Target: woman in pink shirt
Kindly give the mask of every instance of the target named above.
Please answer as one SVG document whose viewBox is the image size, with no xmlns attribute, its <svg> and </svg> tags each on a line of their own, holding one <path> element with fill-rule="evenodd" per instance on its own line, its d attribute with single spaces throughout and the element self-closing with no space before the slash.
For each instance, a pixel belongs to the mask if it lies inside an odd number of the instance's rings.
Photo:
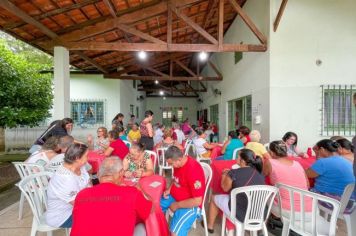
<svg viewBox="0 0 356 236">
<path fill-rule="evenodd" d="M 266 159 L 264 167 L 264 174 L 269 177 L 272 185 L 279 183 L 285 184 L 294 187 L 306 190 L 309 188 L 309 183 L 304 170 L 301 165 L 297 162 L 290 159 L 287 155 L 287 147 L 285 143 L 281 140 L 271 142 L 269 148 L 272 159 Z M 281 190 L 280 192 L 282 212 L 283 214 L 287 213 L 290 209 L 290 198 L 289 194 L 287 190 Z M 281 215 L 279 206 L 276 201 L 272 209 L 272 214 L 278 217 L 282 216 Z M 296 210 L 299 211 L 300 209 L 300 199 L 297 194 L 294 198 L 294 205 Z M 310 199 L 306 199 L 305 206 L 306 207 L 305 211 L 310 213 L 311 209 L 311 203 Z"/>
</svg>

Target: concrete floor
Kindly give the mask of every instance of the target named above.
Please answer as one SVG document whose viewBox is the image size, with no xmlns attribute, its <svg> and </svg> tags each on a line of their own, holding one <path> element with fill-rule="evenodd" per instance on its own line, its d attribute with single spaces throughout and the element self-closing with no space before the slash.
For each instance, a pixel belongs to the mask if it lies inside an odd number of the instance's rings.
<svg viewBox="0 0 356 236">
<path fill-rule="evenodd" d="M 30 235 L 32 220 L 32 214 L 28 204 L 25 203 L 24 215 L 22 220 L 18 220 L 18 202 L 0 211 L 0 236 L 26 236 Z M 338 225 L 337 236 L 347 236 L 346 229 L 344 222 L 340 221 L 339 220 Z M 196 229 L 192 229 L 189 234 L 189 236 L 203 236 L 204 234 L 203 228 L 198 224 Z M 215 233 L 208 236 L 216 236 L 220 235 L 221 229 L 220 222 L 215 225 Z M 56 230 L 53 235 L 56 236 L 64 236 L 65 234 L 64 230 Z M 47 234 L 38 232 L 36 236 L 44 236 Z"/>
</svg>

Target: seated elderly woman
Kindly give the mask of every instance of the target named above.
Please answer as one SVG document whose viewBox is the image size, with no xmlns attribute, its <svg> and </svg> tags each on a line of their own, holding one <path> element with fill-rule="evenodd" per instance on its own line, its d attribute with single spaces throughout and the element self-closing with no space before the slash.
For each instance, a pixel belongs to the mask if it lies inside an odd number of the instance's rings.
<svg viewBox="0 0 356 236">
<path fill-rule="evenodd" d="M 104 127 L 99 127 L 97 130 L 97 138 L 95 139 L 92 138 L 94 137 L 90 134 L 88 135 L 87 140 L 88 145 L 90 150 L 96 150 L 100 152 L 104 152 L 108 147 L 110 142 L 109 142 L 107 129 Z"/>
<path fill-rule="evenodd" d="M 261 136 L 260 132 L 256 130 L 252 130 L 249 135 L 251 141 L 246 144 L 246 148 L 251 150 L 257 155 L 263 158 L 264 160 L 272 157 L 270 155 L 264 146 L 260 143 Z"/>
<path fill-rule="evenodd" d="M 255 185 L 265 185 L 265 177 L 261 174 L 263 167 L 263 163 L 260 157 L 255 155 L 251 150 L 247 149 L 243 149 L 239 151 L 240 167 L 241 168 L 229 170 L 228 169 L 223 172 L 221 183 L 222 189 L 226 192 L 230 192 L 234 189 L 239 187 Z M 215 220 L 219 212 L 219 207 L 225 214 L 229 215 L 231 209 L 229 202 L 231 201 L 230 194 L 222 194 L 213 196 L 214 201 L 210 201 L 209 207 L 208 218 L 208 230 L 210 233 L 214 233 L 213 229 Z M 239 221 L 243 222 L 246 214 L 247 208 L 247 198 L 245 194 L 239 194 L 235 197 L 237 198 L 236 205 L 236 216 Z"/>
<path fill-rule="evenodd" d="M 176 146 L 182 150 L 183 148 L 177 141 L 173 139 L 173 130 L 170 128 L 166 128 L 163 133 L 163 137 L 164 139 L 159 143 L 158 143 L 156 147 L 159 148 L 167 148 L 173 145 Z"/>
<path fill-rule="evenodd" d="M 153 163 L 149 154 L 144 151 L 144 145 L 139 143 L 137 144 L 132 144 L 129 154 L 124 158 L 123 162 L 124 176 L 127 178 L 138 178 L 146 176 L 150 176 L 154 174 L 153 165 Z"/>
<path fill-rule="evenodd" d="M 355 183 L 355 178 L 353 173 L 353 169 L 352 165 L 350 161 L 346 160 L 337 153 L 338 149 L 341 146 L 336 142 L 329 139 L 323 139 L 316 144 L 313 148 L 318 158 L 318 160 L 305 172 L 309 178 L 315 178 L 315 184 L 312 190 L 322 194 L 337 198 L 341 196 L 346 186 L 351 183 Z"/>
<path fill-rule="evenodd" d="M 137 123 L 133 123 L 135 124 L 132 124 L 132 127 L 128 134 L 128 140 L 132 143 L 138 143 L 140 141 L 141 135 L 139 128 L 139 125 Z"/>
<path fill-rule="evenodd" d="M 286 143 L 287 147 L 287 152 L 288 156 L 290 156 L 308 158 L 308 155 L 305 153 L 301 152 L 297 146 L 298 140 L 298 135 L 293 132 L 288 132 L 283 136 L 282 140 Z"/>
<path fill-rule="evenodd" d="M 46 220 L 47 224 L 53 227 L 67 228 L 71 228 L 72 224 L 72 212 L 74 201 L 78 192 L 88 186 L 90 178 L 85 168 L 85 164 L 87 163 L 87 158 L 88 148 L 86 145 L 78 143 L 74 143 L 66 151 L 63 165 L 59 166 L 49 183 L 47 192 L 48 200 L 47 198 L 48 206 L 46 216 Z"/>
<path fill-rule="evenodd" d="M 264 164 L 264 174 L 269 177 L 272 185 L 275 185 L 276 183 L 280 183 L 295 187 L 306 190 L 308 190 L 309 186 L 309 182 L 305 175 L 305 171 L 299 163 L 289 158 L 287 154 L 287 146 L 284 141 L 280 140 L 271 142 L 269 148 L 272 158 L 265 161 Z M 281 199 L 282 213 L 284 213 L 290 210 L 290 199 L 289 194 L 287 190 L 281 190 L 280 195 Z M 272 208 L 272 214 L 278 217 L 281 217 L 280 209 L 276 201 Z M 295 196 L 294 202 L 298 210 L 299 208 L 300 201 L 299 196 Z M 310 212 L 311 210 L 311 204 L 310 199 L 306 203 L 306 210 Z"/>
<path fill-rule="evenodd" d="M 350 141 L 344 138 L 342 138 L 335 141 L 339 144 L 338 153 L 341 156 L 352 163 L 354 162 L 354 148 L 355 148 Z"/>
<path fill-rule="evenodd" d="M 196 131 L 196 132 L 198 136 L 196 139 L 193 139 L 193 142 L 195 146 L 198 155 L 199 155 L 203 157 L 210 158 L 211 153 L 211 149 L 212 149 L 218 145 L 218 144 L 213 143 L 209 144 L 206 140 L 206 134 L 203 129 L 199 129 L 199 127 Z"/>
<path fill-rule="evenodd" d="M 37 164 L 41 165 L 46 168 L 50 166 L 51 161 L 58 153 L 56 152 L 60 151 L 58 147 L 59 137 L 57 136 L 51 136 L 51 137 L 47 139 L 40 150 L 33 153 L 33 154 L 24 162 Z"/>
</svg>

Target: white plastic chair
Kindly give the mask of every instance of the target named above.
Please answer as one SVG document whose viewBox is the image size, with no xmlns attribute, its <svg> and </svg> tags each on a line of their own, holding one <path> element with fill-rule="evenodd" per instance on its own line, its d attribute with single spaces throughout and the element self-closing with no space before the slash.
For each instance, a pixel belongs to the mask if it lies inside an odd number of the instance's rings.
<svg viewBox="0 0 356 236">
<path fill-rule="evenodd" d="M 199 154 L 197 154 L 197 161 L 201 163 L 204 162 L 208 163 L 209 165 L 211 162 L 211 158 L 207 157 L 204 157 Z"/>
<path fill-rule="evenodd" d="M 265 236 L 269 236 L 265 222 L 268 217 L 271 210 L 272 204 L 275 197 L 278 191 L 276 187 L 272 186 L 262 185 L 252 185 L 254 186 L 249 186 L 237 188 L 233 189 L 230 194 L 231 204 L 231 211 L 229 216 L 224 213 L 223 217 L 222 226 L 222 230 L 221 235 L 224 236 L 225 234 L 226 218 L 228 218 L 231 222 L 235 224 L 236 232 L 236 236 L 243 236 L 246 229 L 247 230 L 253 232 L 254 235 L 257 235 L 257 231 L 262 230 Z M 236 194 L 246 194 L 248 203 L 245 217 L 244 222 L 240 222 L 236 217 Z M 265 210 L 265 209 L 268 207 L 267 216 Z"/>
<path fill-rule="evenodd" d="M 290 199 L 290 206 L 291 206 L 289 211 L 282 211 L 282 217 L 283 225 L 282 236 L 288 236 L 290 229 L 297 233 L 304 236 L 313 236 L 324 235 L 335 236 L 336 231 L 337 217 L 339 213 L 340 207 L 340 203 L 336 200 L 316 193 L 279 183 L 275 184 L 279 189 L 280 193 L 283 190 L 288 192 Z M 332 210 L 329 223 L 321 217 L 318 206 L 321 201 L 332 205 Z M 306 199 L 310 199 L 312 201 L 311 212 L 306 212 L 305 205 L 306 207 Z M 296 196 L 299 196 L 300 208 L 299 212 L 296 210 L 295 201 Z"/>
<path fill-rule="evenodd" d="M 349 211 L 345 211 L 351 196 L 355 187 L 355 183 L 351 183 L 346 186 L 340 200 L 340 211 L 338 217 L 340 219 L 344 220 L 346 224 L 347 230 L 347 235 L 350 236 L 354 236 L 356 233 L 352 231 L 352 222 L 355 223 L 356 221 L 356 209 L 352 209 L 356 207 L 354 202 L 353 207 L 351 207 Z M 327 215 L 325 216 L 330 216 L 332 213 L 332 209 L 323 205 L 324 204 L 319 204 L 319 209 Z"/>
<path fill-rule="evenodd" d="M 131 146 L 131 142 L 124 140 L 122 140 L 129 149 Z"/>
<path fill-rule="evenodd" d="M 44 167 L 40 165 L 32 163 L 20 162 L 12 162 L 12 163 L 15 167 L 21 179 L 21 180 L 28 176 L 41 172 L 44 172 Z M 19 215 L 18 219 L 21 220 L 23 216 L 23 211 L 24 201 L 25 199 L 23 193 L 21 192 L 20 200 L 19 205 Z M 15 185 L 18 186 L 19 182 Z"/>
<path fill-rule="evenodd" d="M 191 139 L 186 139 L 184 146 L 184 149 L 186 149 L 187 145 L 192 144 L 193 144 L 193 140 Z"/>
<path fill-rule="evenodd" d="M 52 231 L 60 228 L 52 227 L 46 224 L 44 212 L 47 210 L 47 188 L 49 181 L 50 177 L 52 176 L 52 172 L 40 172 L 42 173 L 33 174 L 22 179 L 19 184 L 19 187 L 21 191 L 26 198 L 29 204 L 33 214 L 33 219 L 32 223 L 31 236 L 35 236 L 37 231 L 43 232 L 47 232 L 47 235 L 50 236 L 52 235 Z M 66 229 L 66 235 L 68 235 L 68 231 Z"/>
<path fill-rule="evenodd" d="M 233 153 L 232 160 L 236 160 L 238 157 L 238 152 L 244 148 L 245 147 L 240 147 L 242 148 L 238 148 L 234 149 Z"/>
<path fill-rule="evenodd" d="M 153 151 L 149 150 L 145 150 L 145 152 L 149 154 L 151 158 L 153 155 L 153 161 L 152 159 L 153 163 L 153 169 L 155 174 L 156 170 L 157 157 L 157 153 Z"/>
<path fill-rule="evenodd" d="M 184 155 L 189 155 L 191 153 L 194 155 L 192 156 L 196 156 L 196 149 L 194 144 L 192 143 L 189 144 L 185 146 L 185 151 Z"/>
<path fill-rule="evenodd" d="M 204 194 L 202 205 L 201 213 L 203 218 L 205 236 L 208 236 L 207 219 L 205 208 L 205 203 L 207 195 L 208 192 L 210 187 L 210 183 L 212 179 L 212 175 L 213 175 L 211 167 L 206 163 L 202 163 L 201 161 L 200 165 L 202 166 L 204 172 L 205 180 L 205 184 L 206 188 Z M 194 228 L 196 228 L 196 220 L 194 223 Z"/>
<path fill-rule="evenodd" d="M 165 157 L 165 152 L 166 152 L 168 148 L 157 148 L 156 150 L 157 154 L 159 169 L 159 175 L 163 176 L 163 170 L 172 170 L 172 177 L 173 175 L 173 167 L 167 164 Z"/>
</svg>

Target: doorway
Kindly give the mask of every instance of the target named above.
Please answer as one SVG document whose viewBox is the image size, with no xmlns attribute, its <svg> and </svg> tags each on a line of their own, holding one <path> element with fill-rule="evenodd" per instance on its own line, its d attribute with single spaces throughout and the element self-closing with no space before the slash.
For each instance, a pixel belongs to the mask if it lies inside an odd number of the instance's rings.
<svg viewBox="0 0 356 236">
<path fill-rule="evenodd" d="M 228 102 L 228 131 L 237 129 L 243 125 L 249 127 L 251 130 L 252 122 L 252 111 L 251 113 L 252 105 L 252 96 L 250 95 L 241 98 L 229 101 Z"/>
</svg>

